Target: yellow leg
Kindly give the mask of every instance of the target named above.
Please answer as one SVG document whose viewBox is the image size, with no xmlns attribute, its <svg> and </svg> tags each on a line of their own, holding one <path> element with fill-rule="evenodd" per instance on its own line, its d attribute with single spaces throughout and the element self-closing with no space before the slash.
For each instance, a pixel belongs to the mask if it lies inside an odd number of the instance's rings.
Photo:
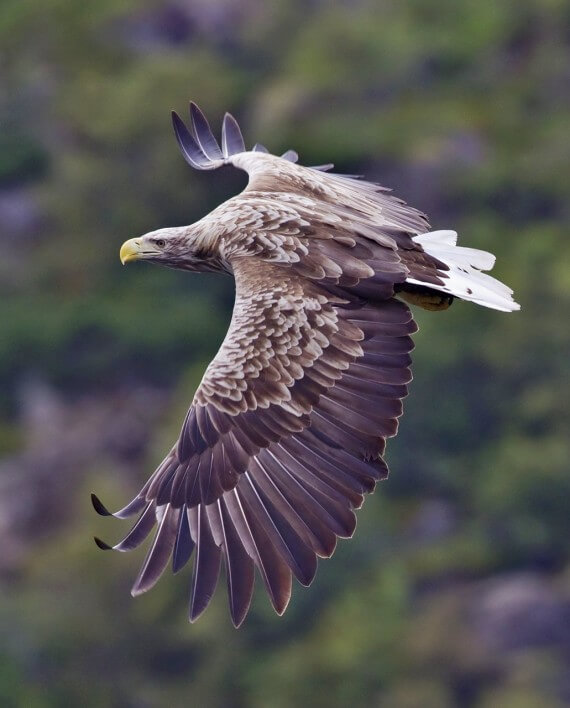
<svg viewBox="0 0 570 708">
<path fill-rule="evenodd" d="M 447 310 L 453 301 L 453 296 L 442 293 L 413 293 L 404 291 L 400 291 L 398 294 L 402 299 L 411 304 L 420 306 L 424 309 L 433 311 L 438 310 Z"/>
</svg>

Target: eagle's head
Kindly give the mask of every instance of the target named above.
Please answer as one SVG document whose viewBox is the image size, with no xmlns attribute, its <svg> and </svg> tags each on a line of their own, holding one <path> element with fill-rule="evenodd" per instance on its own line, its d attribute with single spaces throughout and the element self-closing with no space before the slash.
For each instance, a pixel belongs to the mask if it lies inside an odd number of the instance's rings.
<svg viewBox="0 0 570 708">
<path fill-rule="evenodd" d="M 192 226 L 163 228 L 129 240 L 122 244 L 120 251 L 120 259 L 123 265 L 136 260 L 145 260 L 168 267 L 186 270 L 209 270 L 208 254 L 204 252 L 203 244 Z"/>
</svg>

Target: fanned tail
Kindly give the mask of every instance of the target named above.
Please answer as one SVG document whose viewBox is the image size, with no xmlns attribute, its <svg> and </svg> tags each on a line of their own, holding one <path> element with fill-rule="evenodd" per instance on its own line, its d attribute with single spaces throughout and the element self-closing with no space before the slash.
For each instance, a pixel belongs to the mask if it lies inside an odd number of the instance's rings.
<svg viewBox="0 0 570 708">
<path fill-rule="evenodd" d="M 491 270 L 495 262 L 495 255 L 478 249 L 456 246 L 457 232 L 448 230 L 441 230 L 414 236 L 412 240 L 421 245 L 425 252 L 447 266 L 448 270 L 442 270 L 437 274 L 445 282 L 439 285 L 407 277 L 406 282 L 411 284 L 427 286 L 432 290 L 437 290 L 486 307 L 502 311 L 515 311 L 520 309 L 520 305 L 512 299 L 513 291 L 503 283 L 481 271 Z"/>
</svg>

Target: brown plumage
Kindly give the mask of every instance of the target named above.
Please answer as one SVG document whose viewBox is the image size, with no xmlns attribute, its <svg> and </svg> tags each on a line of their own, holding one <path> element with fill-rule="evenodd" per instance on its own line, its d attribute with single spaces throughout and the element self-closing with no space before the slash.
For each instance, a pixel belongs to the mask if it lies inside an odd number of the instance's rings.
<svg viewBox="0 0 570 708">
<path fill-rule="evenodd" d="M 189 618 L 194 621 L 211 599 L 224 560 L 232 621 L 238 627 L 249 609 L 257 567 L 274 609 L 281 615 L 289 601 L 293 576 L 303 585 L 311 584 L 319 558 L 332 555 L 338 537 L 351 537 L 356 525 L 355 511 L 388 471 L 382 456 L 387 438 L 395 435 L 410 377 L 411 334 L 417 329 L 409 309 L 397 294 L 430 309 L 446 308 L 455 296 L 506 311 L 518 308 L 507 287 L 479 271 L 493 266 L 491 254 L 455 246 L 455 232 L 430 232 L 426 217 L 385 192 L 381 186 L 328 172 L 330 165 L 314 168 L 300 167 L 294 151 L 277 158 L 258 145 L 246 152 L 236 121 L 226 113 L 220 149 L 201 111 L 191 103 L 192 134 L 177 115 L 173 116 L 176 135 L 185 158 L 195 167 L 208 170 L 229 163 L 250 173 L 248 188 L 191 226 L 159 230 L 123 244 L 121 261 L 142 259 L 185 270 L 227 272 L 235 277 L 236 297 L 232 320 L 224 342 L 204 374 L 175 445 L 132 502 L 114 515 L 121 519 L 138 513 L 138 521 L 116 550 L 130 550 L 140 545 L 156 526 L 154 538 L 132 591 L 136 595 L 152 587 L 171 559 L 175 573 L 194 556 Z M 95 496 L 94 505 L 99 513 L 109 514 Z"/>
</svg>

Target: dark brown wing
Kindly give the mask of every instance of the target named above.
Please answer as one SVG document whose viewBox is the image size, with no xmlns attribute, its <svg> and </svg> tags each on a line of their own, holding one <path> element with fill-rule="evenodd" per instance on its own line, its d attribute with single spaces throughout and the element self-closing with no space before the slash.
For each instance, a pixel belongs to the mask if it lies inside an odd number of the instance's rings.
<svg viewBox="0 0 570 708">
<path fill-rule="evenodd" d="M 393 299 L 368 304 L 359 297 L 330 295 L 328 282 L 317 283 L 280 268 L 287 276 L 288 287 L 275 306 L 249 309 L 243 304 L 217 357 L 207 371 L 183 429 L 181 440 L 134 501 L 117 515 L 139 512 L 139 521 L 116 549 L 129 550 L 141 544 L 158 522 L 156 534 L 133 590 L 134 595 L 153 587 L 172 556 L 173 569 L 177 571 L 195 554 L 189 617 L 194 620 L 208 605 L 217 582 L 222 557 L 225 563 L 232 620 L 238 626 L 248 610 L 253 587 L 254 567 L 258 568 L 275 610 L 282 614 L 289 600 L 293 574 L 305 586 L 313 580 L 318 556 L 327 557 L 334 551 L 337 537 L 351 536 L 355 526 L 354 510 L 388 471 L 382 457 L 386 437 L 395 434 L 410 375 L 411 334 L 416 328 L 407 306 Z M 219 489 L 213 501 L 204 503 L 195 491 Z M 248 367 L 267 347 L 271 340 L 274 355 Z M 291 303 L 296 301 L 294 281 L 299 289 L 299 299 L 293 326 Z M 273 301 L 280 288 L 273 272 L 270 279 Z M 259 330 L 261 321 L 271 335 L 254 334 L 248 327 Z M 254 265 L 258 283 L 261 263 L 242 263 L 246 270 Z M 281 381 L 265 377 L 272 370 L 281 374 Z M 234 367 L 226 368 L 231 351 L 235 353 Z M 242 373 L 228 382 L 239 363 Z M 245 274 L 241 269 L 237 275 L 238 289 Z M 227 400 L 240 404 L 235 409 L 226 407 Z M 246 407 L 237 393 L 255 392 L 245 396 Z M 282 380 L 288 375 L 294 380 L 288 387 Z M 199 460 L 195 470 L 188 465 L 197 456 Z"/>
</svg>

